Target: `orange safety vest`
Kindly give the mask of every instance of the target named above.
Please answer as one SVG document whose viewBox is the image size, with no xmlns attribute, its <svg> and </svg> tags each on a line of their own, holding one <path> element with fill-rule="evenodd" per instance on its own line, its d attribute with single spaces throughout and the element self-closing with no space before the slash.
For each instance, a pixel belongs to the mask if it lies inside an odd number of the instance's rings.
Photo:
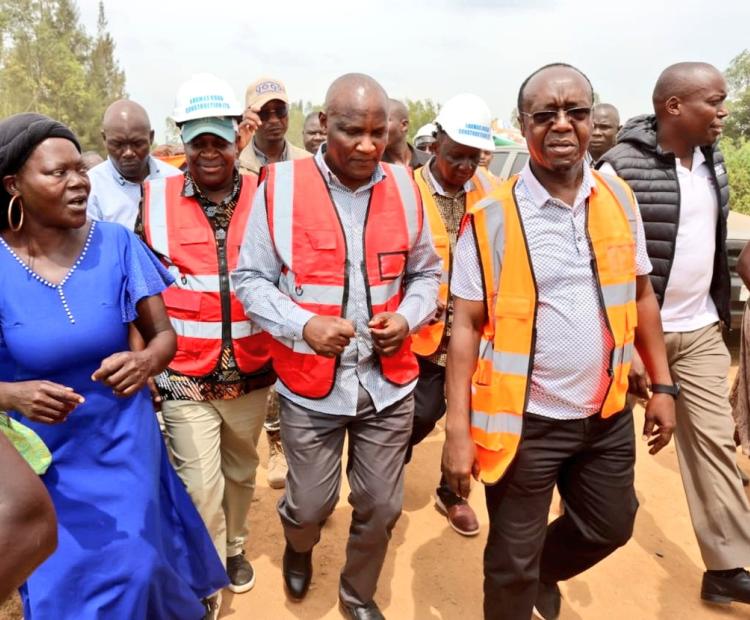
<svg viewBox="0 0 750 620">
<path fill-rule="evenodd" d="M 481 481 L 491 484 L 499 480 L 513 460 L 521 438 L 523 415 L 527 407 L 534 352 L 537 292 L 528 246 L 514 194 L 515 177 L 501 184 L 497 190 L 481 201 L 468 214 L 462 225 L 473 225 L 477 241 L 485 289 L 485 299 L 488 312 L 481 337 L 478 362 L 472 378 L 471 414 L 471 433 L 476 445 Z M 635 257 L 636 207 L 632 192 L 620 179 L 593 172 L 597 183 L 587 205 L 587 233 L 594 260 L 596 276 L 607 324 L 614 341 L 609 367 L 610 383 L 599 413 L 606 418 L 625 409 L 635 330 L 637 323 Z"/>
<path fill-rule="evenodd" d="M 442 262 L 442 271 L 438 297 L 445 307 L 439 320 L 434 323 L 423 326 L 412 338 L 412 351 L 416 354 L 422 356 L 429 356 L 435 353 L 440 345 L 445 330 L 450 277 L 452 264 L 451 247 L 449 236 L 438 207 L 425 177 L 425 165 L 415 172 L 415 180 L 420 191 L 431 232 L 433 245 Z M 476 172 L 470 181 L 471 189 L 466 193 L 465 210 L 469 210 L 480 200 L 497 187 L 497 183 L 484 168 L 477 167 Z"/>
<path fill-rule="evenodd" d="M 229 275 L 236 267 L 245 229 L 257 184 L 257 177 L 242 175 L 240 195 L 227 232 L 227 238 L 223 248 L 217 244 L 213 229 L 197 199 L 183 196 L 184 175 L 149 180 L 144 184 L 143 219 L 145 241 L 160 257 L 165 266 L 175 278 L 175 283 L 162 293 L 169 317 L 177 335 L 177 351 L 168 368 L 182 374 L 201 377 L 210 374 L 219 363 L 224 341 L 231 341 L 238 369 L 245 374 L 257 371 L 270 361 L 270 336 L 247 318 L 231 287 Z M 220 269 L 219 252 L 225 252 L 226 271 Z M 223 307 L 224 300 L 228 301 L 228 308 Z"/>
<path fill-rule="evenodd" d="M 283 264 L 278 288 L 300 306 L 318 315 L 344 317 L 348 302 L 348 253 L 343 229 L 323 175 L 314 160 L 310 158 L 272 164 L 265 168 L 265 186 L 268 223 L 275 249 Z M 422 226 L 422 211 L 418 191 L 406 168 L 381 163 L 386 177 L 373 186 L 366 220 L 363 224 L 364 246 L 364 272 L 370 316 L 382 312 L 395 312 L 403 296 L 404 284 L 403 279 L 409 254 L 417 239 Z M 277 376 L 290 391 L 307 398 L 325 398 L 333 388 L 339 359 L 320 356 L 303 340 L 273 338 L 272 357 Z M 398 352 L 392 356 L 379 358 L 382 374 L 390 382 L 400 386 L 408 384 L 418 376 L 418 366 L 408 337 Z"/>
</svg>

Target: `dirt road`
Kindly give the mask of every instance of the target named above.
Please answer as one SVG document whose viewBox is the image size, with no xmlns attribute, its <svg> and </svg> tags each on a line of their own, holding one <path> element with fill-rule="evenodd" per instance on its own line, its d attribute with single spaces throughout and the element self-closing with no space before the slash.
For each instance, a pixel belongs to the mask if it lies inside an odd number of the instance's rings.
<svg viewBox="0 0 750 620">
<path fill-rule="evenodd" d="M 587 573 L 562 585 L 564 600 L 561 619 L 639 620 L 644 619 L 750 619 L 750 607 L 735 605 L 726 608 L 708 607 L 699 602 L 699 589 L 703 568 L 691 527 L 673 446 L 654 457 L 649 456 L 639 440 L 636 479 L 640 507 L 633 539 L 622 549 Z M 442 433 L 438 429 L 417 450 L 407 470 L 404 511 L 396 527 L 376 598 L 389 620 L 472 620 L 481 618 L 481 557 L 488 524 L 480 487 L 476 487 L 470 499 L 482 522 L 482 533 L 473 539 L 462 538 L 451 530 L 442 516 L 434 510 L 432 494 L 438 475 Z M 245 595 L 225 594 L 222 618 L 235 620 L 340 619 L 337 607 L 337 581 L 349 525 L 350 510 L 346 501 L 347 485 L 342 486 L 341 502 L 324 529 L 322 539 L 314 553 L 314 580 L 309 594 L 301 604 L 289 602 L 283 591 L 280 565 L 283 548 L 282 531 L 274 509 L 281 492 L 269 489 L 265 483 L 265 469 L 258 476 L 259 486 L 250 517 L 251 539 L 247 551 L 257 573 L 256 587 Z M 750 461 L 738 455 L 742 467 L 750 473 Z M 642 424 L 642 411 L 636 412 L 636 425 Z M 265 441 L 261 461 L 265 463 Z"/>
</svg>

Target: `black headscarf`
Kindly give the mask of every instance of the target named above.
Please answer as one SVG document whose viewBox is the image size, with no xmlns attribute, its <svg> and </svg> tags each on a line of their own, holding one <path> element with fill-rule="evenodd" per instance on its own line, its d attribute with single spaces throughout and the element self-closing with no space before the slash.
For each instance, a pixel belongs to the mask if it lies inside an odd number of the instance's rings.
<svg viewBox="0 0 750 620">
<path fill-rule="evenodd" d="M 74 133 L 65 125 L 44 115 L 33 113 L 24 113 L 11 116 L 0 121 L 0 213 L 5 213 L 10 197 L 1 182 L 4 176 L 17 173 L 30 156 L 38 144 L 51 137 L 58 137 L 70 140 L 80 153 L 80 145 Z"/>
</svg>

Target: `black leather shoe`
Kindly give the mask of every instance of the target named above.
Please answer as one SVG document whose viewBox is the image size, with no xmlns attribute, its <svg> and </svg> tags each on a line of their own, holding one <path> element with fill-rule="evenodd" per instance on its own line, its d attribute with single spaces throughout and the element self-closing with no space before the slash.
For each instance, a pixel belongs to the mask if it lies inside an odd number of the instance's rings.
<svg viewBox="0 0 750 620">
<path fill-rule="evenodd" d="M 561 606 L 561 594 L 559 588 L 556 583 L 547 583 L 539 581 L 537 595 L 533 611 L 533 617 L 543 620 L 556 620 L 559 618 Z"/>
<path fill-rule="evenodd" d="M 339 598 L 339 604 L 340 610 L 344 617 L 350 620 L 385 620 L 384 616 L 374 601 L 371 601 L 365 605 L 349 605 Z"/>
<path fill-rule="evenodd" d="M 287 541 L 283 557 L 283 575 L 286 588 L 288 593 L 293 599 L 300 600 L 305 596 L 309 588 L 312 577 L 312 550 L 302 553 L 295 551 Z"/>
<path fill-rule="evenodd" d="M 701 598 L 708 602 L 720 604 L 728 604 L 734 601 L 750 604 L 750 573 L 743 568 L 731 569 L 733 570 L 715 571 L 706 571 L 703 576 L 701 592 Z"/>
</svg>

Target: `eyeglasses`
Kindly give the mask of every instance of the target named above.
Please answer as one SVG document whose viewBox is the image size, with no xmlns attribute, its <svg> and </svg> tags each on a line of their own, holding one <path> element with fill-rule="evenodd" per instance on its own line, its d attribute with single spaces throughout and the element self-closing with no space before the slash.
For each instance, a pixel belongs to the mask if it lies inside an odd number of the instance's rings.
<svg viewBox="0 0 750 620">
<path fill-rule="evenodd" d="M 530 113 L 525 112 L 521 112 L 522 115 L 530 117 L 536 125 L 547 125 L 552 123 L 559 118 L 560 113 L 563 113 L 568 120 L 574 122 L 584 122 L 589 118 L 591 111 L 591 107 L 575 107 L 566 109 L 559 108 L 555 110 L 547 110 Z"/>
<path fill-rule="evenodd" d="M 274 108 L 266 108 L 262 109 L 257 113 L 261 121 L 265 122 L 270 119 L 272 115 L 275 115 L 277 119 L 282 119 L 288 117 L 288 108 L 285 104 Z"/>
</svg>

